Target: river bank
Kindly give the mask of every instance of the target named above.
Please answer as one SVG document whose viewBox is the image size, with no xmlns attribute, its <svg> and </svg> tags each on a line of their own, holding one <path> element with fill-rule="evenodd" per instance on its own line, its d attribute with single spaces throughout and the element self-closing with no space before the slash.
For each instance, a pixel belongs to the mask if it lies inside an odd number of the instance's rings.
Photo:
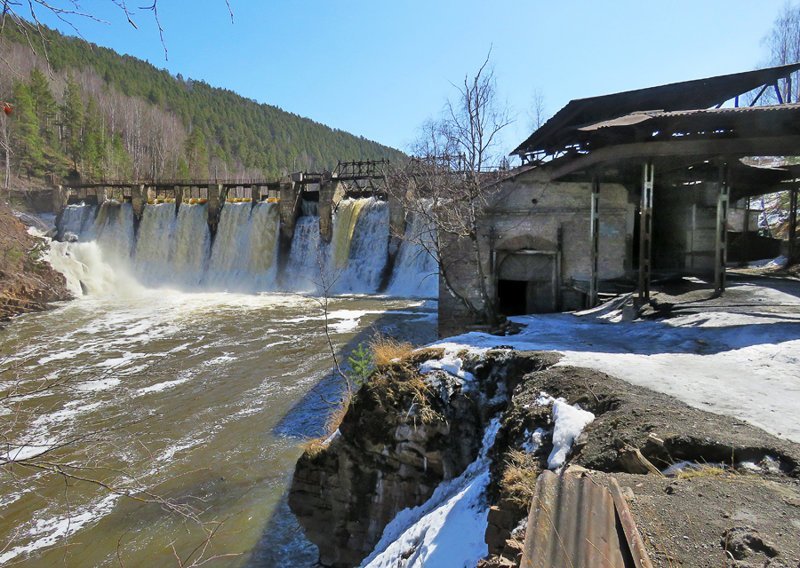
<svg viewBox="0 0 800 568">
<path fill-rule="evenodd" d="M 554 453 L 568 456 L 565 468 L 583 467 L 579 474 L 605 485 L 614 477 L 622 487 L 654 566 L 796 566 L 800 560 L 800 434 L 794 417 L 800 401 L 800 297 L 798 283 L 737 282 L 723 300 L 699 299 L 697 290 L 676 294 L 660 320 L 627 322 L 618 304 L 580 315 L 558 314 L 515 318 L 521 333 L 503 337 L 474 333 L 447 339 L 379 370 L 354 399 L 338 430 L 321 449 L 300 457 L 289 501 L 310 539 L 319 546 L 322 564 L 332 566 L 436 566 L 455 565 L 518 566 L 522 552 L 527 512 L 540 473 L 548 468 L 565 471 L 552 463 Z M 566 413 L 591 415 L 566 443 L 557 433 L 557 405 Z"/>
<path fill-rule="evenodd" d="M 67 290 L 64 277 L 50 266 L 44 259 L 47 244 L 40 239 L 29 234 L 27 227 L 18 219 L 7 205 L 0 203 L 0 323 L 22 313 L 43 310 L 52 302 L 69 299 L 71 295 Z"/>
</svg>

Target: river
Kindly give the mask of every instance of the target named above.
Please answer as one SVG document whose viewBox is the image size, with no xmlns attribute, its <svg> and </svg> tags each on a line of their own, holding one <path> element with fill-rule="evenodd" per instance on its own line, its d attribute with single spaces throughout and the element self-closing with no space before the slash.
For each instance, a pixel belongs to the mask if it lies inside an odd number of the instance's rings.
<svg viewBox="0 0 800 568">
<path fill-rule="evenodd" d="M 199 546 L 191 560 L 219 555 L 213 566 L 301 566 L 313 564 L 316 554 L 289 513 L 284 499 L 292 469 L 306 439 L 322 434 L 325 420 L 340 394 L 341 381 L 331 374 L 333 363 L 324 327 L 325 312 L 334 349 L 344 361 L 349 351 L 378 331 L 419 344 L 434 339 L 436 310 L 433 301 L 356 294 L 332 296 L 327 304 L 317 296 L 275 292 L 231 293 L 200 287 L 154 285 L 137 265 L 137 244 L 128 243 L 131 256 L 121 264 L 107 263 L 110 251 L 119 253 L 119 230 L 104 241 L 94 232 L 86 243 L 54 243 L 73 260 L 82 255 L 83 280 L 71 286 L 83 296 L 47 312 L 20 316 L 0 332 L 0 391 L 23 395 L 0 403 L 2 434 L 13 444 L 2 449 L 4 455 L 30 463 L 4 469 L 0 478 L 0 563 L 28 566 L 177 566 L 173 550 L 183 559 Z M 357 226 L 347 249 L 355 256 L 360 230 Z M 200 266 L 213 268 L 214 250 L 209 250 Z M 361 267 L 357 269 L 374 280 L 378 277 Z M 108 221 L 98 214 L 95 227 Z M 55 468 L 68 475 L 53 474 Z"/>
</svg>

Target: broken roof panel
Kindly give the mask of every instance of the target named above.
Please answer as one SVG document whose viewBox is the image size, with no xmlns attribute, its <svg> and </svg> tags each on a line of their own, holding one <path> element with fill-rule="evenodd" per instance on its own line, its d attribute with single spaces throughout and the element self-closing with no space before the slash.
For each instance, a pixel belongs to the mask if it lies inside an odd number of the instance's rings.
<svg viewBox="0 0 800 568">
<path fill-rule="evenodd" d="M 800 63 L 677 83 L 576 100 L 570 102 L 514 150 L 512 154 L 524 155 L 531 152 L 542 151 L 552 153 L 565 147 L 576 129 L 586 125 L 616 118 L 649 109 L 658 109 L 665 112 L 698 109 L 704 109 L 718 105 L 761 86 L 773 84 L 780 79 L 800 69 Z"/>
</svg>

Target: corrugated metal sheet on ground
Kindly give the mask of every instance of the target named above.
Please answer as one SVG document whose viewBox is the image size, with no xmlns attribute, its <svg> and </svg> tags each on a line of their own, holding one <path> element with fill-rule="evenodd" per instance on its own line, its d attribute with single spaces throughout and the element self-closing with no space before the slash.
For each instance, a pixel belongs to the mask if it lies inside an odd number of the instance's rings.
<svg viewBox="0 0 800 568">
<path fill-rule="evenodd" d="M 531 503 L 521 568 L 629 568 L 635 566 L 623 531 L 617 519 L 614 500 L 610 492 L 587 476 L 580 476 L 569 473 L 560 476 L 546 470 L 538 478 L 535 497 Z"/>
</svg>

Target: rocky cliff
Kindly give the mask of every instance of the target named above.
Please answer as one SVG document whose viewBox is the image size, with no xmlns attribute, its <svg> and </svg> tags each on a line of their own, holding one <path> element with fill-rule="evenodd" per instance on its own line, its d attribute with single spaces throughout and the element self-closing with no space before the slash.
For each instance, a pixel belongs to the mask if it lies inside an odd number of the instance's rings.
<svg viewBox="0 0 800 568">
<path fill-rule="evenodd" d="M 440 482 L 457 477 L 476 458 L 485 425 L 508 402 L 507 391 L 527 373 L 553 364 L 558 357 L 550 354 L 489 351 L 483 357 L 464 355 L 462 368 L 452 372 L 439 370 L 422 375 L 418 368 L 427 360 L 440 360 L 442 349 L 417 352 L 412 358 L 377 369 L 355 396 L 339 428 L 323 448 L 308 451 L 298 460 L 289 498 L 289 505 L 305 530 L 307 537 L 319 547 L 321 565 L 338 567 L 357 565 L 373 548 L 380 538 L 384 528 L 401 510 L 423 504 Z"/>
<path fill-rule="evenodd" d="M 737 420 L 693 409 L 668 396 L 637 387 L 591 369 L 555 365 L 559 354 L 500 350 L 453 356 L 440 350 L 417 351 L 411 358 L 378 369 L 353 399 L 338 431 L 320 447 L 306 452 L 298 462 L 290 494 L 290 505 L 311 541 L 318 546 L 322 566 L 357 566 L 372 550 L 386 526 L 400 510 L 424 504 L 440 483 L 458 476 L 476 456 L 482 433 L 491 416 L 499 419 L 499 427 L 490 453 L 490 480 L 486 488 L 485 567 L 520 566 L 528 508 L 540 473 L 548 467 L 548 457 L 554 446 L 554 407 L 542 402 L 542 392 L 561 399 L 567 404 L 593 413 L 595 418 L 572 443 L 567 465 L 578 466 L 598 484 L 608 484 L 613 477 L 624 489 L 654 566 L 748 566 L 795 566 L 800 559 L 797 536 L 800 501 L 800 448 Z M 419 542 L 408 542 L 392 562 L 391 566 L 419 565 Z M 667 476 L 660 472 L 671 466 L 676 470 Z"/>
<path fill-rule="evenodd" d="M 63 276 L 57 272 L 46 262 L 41 259 L 45 242 L 28 234 L 26 226 L 16 218 L 8 207 L 0 204 L 0 322 L 21 313 L 44 309 L 49 302 L 68 299 L 70 296 L 66 288 Z"/>
</svg>

